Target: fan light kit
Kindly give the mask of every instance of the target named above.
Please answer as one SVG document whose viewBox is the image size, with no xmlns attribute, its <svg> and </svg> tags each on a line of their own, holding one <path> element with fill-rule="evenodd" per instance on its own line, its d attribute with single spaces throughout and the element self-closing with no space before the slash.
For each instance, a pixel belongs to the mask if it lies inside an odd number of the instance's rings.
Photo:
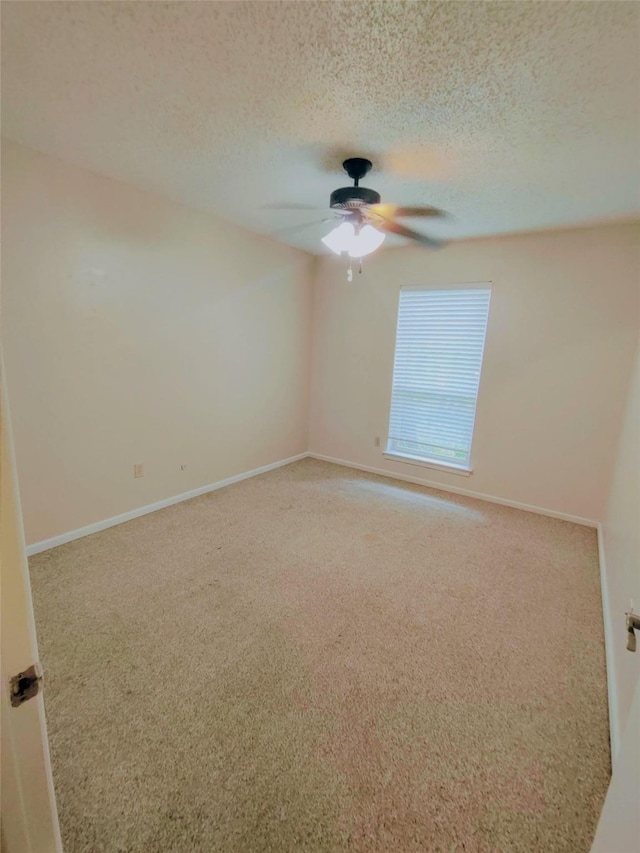
<svg viewBox="0 0 640 853">
<path fill-rule="evenodd" d="M 321 240 L 327 247 L 337 255 L 347 252 L 351 258 L 361 258 L 371 253 L 380 247 L 384 241 L 386 235 L 369 224 L 360 227 L 359 232 L 356 231 L 356 226 L 350 222 L 344 222 Z"/>
<path fill-rule="evenodd" d="M 343 168 L 354 182 L 353 186 L 338 188 L 331 193 L 329 206 L 334 220 L 337 216 L 341 223 L 322 239 L 323 244 L 337 255 L 345 254 L 360 261 L 359 269 L 362 273 L 362 258 L 377 250 L 383 243 L 387 233 L 395 234 L 415 241 L 430 248 L 436 248 L 442 245 L 440 241 L 406 227 L 398 222 L 396 218 L 413 217 L 446 217 L 443 211 L 433 207 L 403 207 L 381 203 L 380 194 L 371 189 L 359 186 L 359 181 L 373 168 L 369 159 L 355 157 L 343 161 Z M 291 209 L 311 209 L 306 205 L 291 207 Z M 347 280 L 352 281 L 352 270 L 350 265 Z"/>
</svg>

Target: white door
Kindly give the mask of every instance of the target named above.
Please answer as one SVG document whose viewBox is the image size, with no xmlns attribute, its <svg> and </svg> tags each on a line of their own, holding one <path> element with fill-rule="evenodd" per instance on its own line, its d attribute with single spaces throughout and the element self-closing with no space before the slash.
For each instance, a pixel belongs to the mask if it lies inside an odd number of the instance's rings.
<svg viewBox="0 0 640 853">
<path fill-rule="evenodd" d="M 62 853 L 51 771 L 42 692 L 17 707 L 11 706 L 9 683 L 11 677 L 25 670 L 38 660 L 34 620 L 17 483 L 3 366 L 0 353 L 0 384 L 2 388 L 2 403 L 0 411 L 0 560 L 1 604 L 1 739 L 2 761 L 1 784 L 1 853 Z"/>
<path fill-rule="evenodd" d="M 615 767 L 592 848 L 592 853 L 638 853 L 640 849 L 640 677 L 637 683 L 631 708 L 622 739 Z"/>
</svg>

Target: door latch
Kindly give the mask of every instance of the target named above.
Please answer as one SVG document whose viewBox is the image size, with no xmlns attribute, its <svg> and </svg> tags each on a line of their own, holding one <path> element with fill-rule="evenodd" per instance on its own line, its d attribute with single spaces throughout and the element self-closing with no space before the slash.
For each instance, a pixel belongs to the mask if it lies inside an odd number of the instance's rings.
<svg viewBox="0 0 640 853">
<path fill-rule="evenodd" d="M 631 610 L 630 612 L 626 613 L 627 639 L 627 650 L 634 652 L 636 651 L 636 641 L 635 630 L 640 630 L 640 617 Z"/>
<path fill-rule="evenodd" d="M 38 694 L 42 685 L 43 675 L 41 664 L 37 662 L 26 670 L 17 674 L 10 679 L 10 698 L 12 707 L 18 707 L 24 702 Z"/>
</svg>

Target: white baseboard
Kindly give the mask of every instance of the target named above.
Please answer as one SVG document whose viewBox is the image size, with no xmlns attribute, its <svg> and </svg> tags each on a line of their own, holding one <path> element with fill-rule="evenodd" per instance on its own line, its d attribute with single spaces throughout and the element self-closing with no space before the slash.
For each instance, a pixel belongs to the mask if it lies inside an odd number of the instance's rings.
<svg viewBox="0 0 640 853">
<path fill-rule="evenodd" d="M 598 549 L 599 556 L 604 633 L 609 716 L 610 738 L 612 766 L 615 771 L 621 739 L 618 699 L 615 671 L 613 630 L 609 602 L 607 574 L 602 525 L 598 523 L 597 527 Z"/>
<path fill-rule="evenodd" d="M 307 455 L 312 458 L 394 479 L 404 481 L 442 491 L 461 495 L 505 506 L 594 528 L 598 527 L 599 522 L 591 519 L 571 515 L 552 510 L 473 491 L 407 475 L 399 474 L 385 470 L 315 453 L 310 451 Z"/>
<path fill-rule="evenodd" d="M 27 556 L 31 556 L 61 545 L 131 520 L 158 510 L 202 495 L 306 458 L 308 454 L 305 452 L 225 479 L 118 515 L 48 539 L 28 545 L 26 549 Z"/>
</svg>

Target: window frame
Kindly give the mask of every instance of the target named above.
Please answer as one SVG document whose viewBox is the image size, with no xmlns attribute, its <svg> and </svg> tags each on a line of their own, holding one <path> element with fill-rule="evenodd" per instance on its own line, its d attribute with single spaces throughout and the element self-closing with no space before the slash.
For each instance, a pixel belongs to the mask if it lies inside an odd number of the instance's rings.
<svg viewBox="0 0 640 853">
<path fill-rule="evenodd" d="M 426 285 L 403 285 L 398 290 L 396 317 L 396 328 L 394 338 L 391 377 L 389 389 L 386 441 L 382 455 L 386 460 L 428 468 L 467 477 L 473 475 L 472 458 L 478 404 L 480 397 L 485 356 L 493 295 L 493 281 L 487 281 L 437 283 Z M 400 453 L 396 450 L 389 450 L 389 427 L 391 419 L 391 409 L 393 398 L 393 382 L 394 376 L 400 312 L 400 299 L 403 291 L 414 291 L 475 290 L 489 290 L 489 298 L 485 331 L 480 362 L 480 373 L 474 411 L 468 464 L 460 464 L 429 459 Z"/>
</svg>

